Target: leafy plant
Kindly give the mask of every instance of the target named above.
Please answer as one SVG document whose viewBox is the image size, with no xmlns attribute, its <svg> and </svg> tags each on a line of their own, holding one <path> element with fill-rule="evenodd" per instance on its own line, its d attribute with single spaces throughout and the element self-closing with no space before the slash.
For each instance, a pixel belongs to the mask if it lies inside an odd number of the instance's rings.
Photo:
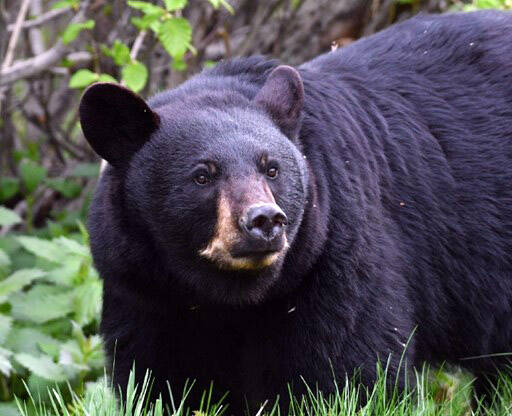
<svg viewBox="0 0 512 416">
<path fill-rule="evenodd" d="M 473 0 L 471 4 L 465 6 L 464 9 L 468 11 L 476 10 L 481 9 L 495 9 L 512 10 L 512 0 Z"/>
<path fill-rule="evenodd" d="M 37 393 L 43 401 L 49 400 L 48 389 L 57 385 L 68 386 L 78 393 L 84 391 L 86 382 L 93 381 L 104 374 L 104 362 L 101 338 L 97 335 L 101 305 L 102 283 L 93 267 L 85 230 L 80 226 L 81 234 L 70 237 L 62 236 L 50 239 L 27 236 L 10 235 L 0 238 L 0 370 L 1 400 L 13 402 L 15 395 L 21 396 L 26 395 L 23 386 L 24 381 L 32 393 Z M 0 223 L 13 224 L 21 220 L 14 212 L 4 207 L 0 207 Z"/>
<path fill-rule="evenodd" d="M 182 11 L 188 5 L 188 0 L 164 0 L 161 6 L 145 1 L 131 0 L 126 3 L 131 7 L 141 12 L 143 16 L 131 18 L 131 23 L 140 31 L 139 35 L 144 35 L 148 30 L 153 33 L 163 48 L 172 57 L 172 67 L 176 70 L 182 70 L 186 68 L 185 55 L 188 51 L 195 54 L 196 50 L 191 43 L 192 39 L 192 28 L 188 20 L 182 16 Z M 145 65 L 137 59 L 128 46 L 119 40 L 115 40 L 112 46 L 102 45 L 101 50 L 103 54 L 113 59 L 114 63 L 120 68 L 121 77 L 120 82 L 136 92 L 140 91 L 145 87 L 148 77 L 148 71 Z M 69 85 L 72 88 L 83 88 L 95 82 L 116 82 L 115 78 L 108 74 L 93 72 L 87 69 L 80 69 L 71 77 Z M 207 0 L 215 8 L 224 7 L 233 14 L 234 10 L 226 0 Z M 81 28 L 88 28 L 84 22 Z M 70 26 L 67 31 L 71 31 Z"/>
<path fill-rule="evenodd" d="M 68 44 L 75 40 L 82 30 L 87 29 L 93 29 L 95 25 L 94 20 L 88 20 L 82 23 L 72 23 L 68 25 L 61 36 L 62 42 L 67 45 Z"/>
</svg>

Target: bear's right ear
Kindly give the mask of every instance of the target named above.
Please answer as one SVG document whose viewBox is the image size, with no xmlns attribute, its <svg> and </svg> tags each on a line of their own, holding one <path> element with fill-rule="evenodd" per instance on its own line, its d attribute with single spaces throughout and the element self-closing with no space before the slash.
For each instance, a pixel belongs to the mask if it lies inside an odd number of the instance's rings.
<svg viewBox="0 0 512 416">
<path fill-rule="evenodd" d="M 115 167 L 120 167 L 127 163 L 131 157 L 149 138 L 151 134 L 159 127 L 159 116 L 153 112 L 142 98 L 128 89 L 116 84 L 108 83 L 97 83 L 87 88 L 82 97 L 79 109 L 80 120 L 82 129 L 87 140 L 96 153 Z"/>
<path fill-rule="evenodd" d="M 289 66 L 284 65 L 280 65 L 271 72 L 261 89 L 257 94 L 254 100 L 259 106 L 263 107 L 283 133 L 291 139 L 295 140 L 300 128 L 302 112 L 304 101 L 304 89 L 301 77 L 297 70 Z"/>
</svg>

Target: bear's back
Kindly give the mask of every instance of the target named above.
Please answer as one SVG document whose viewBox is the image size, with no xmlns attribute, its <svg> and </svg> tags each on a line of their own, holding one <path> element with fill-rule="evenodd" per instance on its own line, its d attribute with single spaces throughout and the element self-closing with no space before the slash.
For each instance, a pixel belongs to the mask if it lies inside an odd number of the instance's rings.
<svg viewBox="0 0 512 416">
<path fill-rule="evenodd" d="M 304 64 L 299 68 L 305 80 L 306 112 L 313 119 L 319 117 L 331 125 L 329 133 L 306 138 L 306 152 L 327 154 L 337 167 L 331 177 L 333 193 L 343 174 L 352 175 L 351 182 L 360 184 L 354 198 L 359 212 L 370 211 L 393 230 L 405 261 L 404 272 L 408 277 L 417 309 L 417 319 L 426 334 L 442 333 L 444 337 L 431 336 L 429 354 L 453 358 L 507 348 L 511 341 L 506 330 L 491 341 L 480 335 L 503 324 L 503 318 L 511 313 L 512 271 L 512 14 L 493 11 L 417 17 Z M 438 321 L 441 315 L 451 316 L 443 322 Z M 339 192 L 339 201 L 347 198 Z M 357 170 L 351 168 L 356 162 Z"/>
</svg>

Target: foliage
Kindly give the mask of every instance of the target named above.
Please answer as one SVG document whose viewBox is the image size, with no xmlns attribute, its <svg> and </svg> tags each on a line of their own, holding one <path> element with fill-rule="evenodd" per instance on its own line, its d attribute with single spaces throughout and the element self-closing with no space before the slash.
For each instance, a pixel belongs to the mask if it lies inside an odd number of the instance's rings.
<svg viewBox="0 0 512 416">
<path fill-rule="evenodd" d="M 186 68 L 184 57 L 186 52 L 197 53 L 192 44 L 192 27 L 186 18 L 181 17 L 183 9 L 187 6 L 189 0 L 163 0 L 163 7 L 147 1 L 131 0 L 126 3 L 131 7 L 141 12 L 143 16 L 131 18 L 131 22 L 139 31 L 139 36 L 144 37 L 147 30 L 151 30 L 172 59 L 172 67 L 177 70 L 182 70 Z M 121 78 L 120 82 L 136 92 L 144 88 L 148 79 L 148 71 L 146 65 L 136 59 L 136 49 L 131 51 L 125 43 L 116 39 L 110 48 L 106 45 L 101 45 L 101 50 L 104 55 L 110 57 L 121 70 Z M 95 73 L 89 70 L 78 70 L 71 78 L 69 84 L 70 88 L 82 88 L 99 81 L 105 82 L 116 82 L 112 75 L 103 73 Z M 87 22 L 80 25 L 75 24 L 68 26 L 63 36 L 63 41 L 74 40 L 71 35 L 64 37 L 70 30 L 75 37 L 79 28 L 91 28 L 85 26 Z M 223 6 L 230 11 L 234 11 L 226 0 L 207 0 L 216 8 Z"/>
<path fill-rule="evenodd" d="M 75 392 L 82 393 L 86 382 L 95 380 L 104 373 L 104 363 L 102 346 L 98 331 L 102 286 L 101 281 L 92 265 L 85 229 L 80 225 L 81 233 L 45 239 L 33 236 L 11 234 L 0 238 L 0 369 L 1 401 L 10 402 L 10 408 L 14 407 L 14 396 L 26 396 L 23 384 L 27 384 L 32 395 L 36 394 L 43 402 L 50 399 L 47 388 L 58 385 L 68 386 Z M 15 213 L 4 207 L 0 207 L 0 222 L 10 224 L 20 220 Z M 2 405 L 1 409 L 8 407 L 7 403 Z"/>
<path fill-rule="evenodd" d="M 463 10 L 470 11 L 482 9 L 493 9 L 512 10 L 512 0 L 473 0 L 470 4 L 465 6 Z"/>
</svg>

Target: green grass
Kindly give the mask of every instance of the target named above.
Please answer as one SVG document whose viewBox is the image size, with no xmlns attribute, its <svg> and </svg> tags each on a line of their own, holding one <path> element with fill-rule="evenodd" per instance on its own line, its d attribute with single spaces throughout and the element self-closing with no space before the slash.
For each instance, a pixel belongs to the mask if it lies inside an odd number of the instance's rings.
<svg viewBox="0 0 512 416">
<path fill-rule="evenodd" d="M 503 377 L 490 409 L 486 409 L 480 404 L 475 408 L 471 409 L 472 390 L 470 377 L 462 372 L 424 371 L 416 374 L 416 387 L 409 389 L 403 394 L 390 393 L 386 392 L 386 378 L 384 372 L 380 372 L 377 383 L 369 393 L 369 399 L 363 407 L 358 407 L 358 397 L 365 392 L 356 384 L 347 381 L 344 386 L 339 386 L 336 394 L 327 396 L 310 388 L 306 396 L 299 398 L 293 398 L 289 409 L 279 409 L 276 403 L 266 402 L 256 415 L 281 415 L 304 416 L 322 415 L 329 416 L 452 416 L 486 415 L 507 416 L 512 415 L 512 379 Z M 197 410 L 188 408 L 186 398 L 187 392 L 194 388 L 193 383 L 180 397 L 174 396 L 175 400 L 166 408 L 161 400 L 150 403 L 146 398 L 151 384 L 147 375 L 142 386 L 136 386 L 132 374 L 127 393 L 127 399 L 121 404 L 116 399 L 106 379 L 87 385 L 83 395 L 52 389 L 44 403 L 31 395 L 29 400 L 24 402 L 18 401 L 19 412 L 24 416 L 144 416 L 184 415 L 207 416 L 229 415 L 229 407 L 222 403 L 210 403 L 211 391 L 204 394 L 204 400 Z M 72 397 L 69 402 L 69 393 Z"/>
</svg>

